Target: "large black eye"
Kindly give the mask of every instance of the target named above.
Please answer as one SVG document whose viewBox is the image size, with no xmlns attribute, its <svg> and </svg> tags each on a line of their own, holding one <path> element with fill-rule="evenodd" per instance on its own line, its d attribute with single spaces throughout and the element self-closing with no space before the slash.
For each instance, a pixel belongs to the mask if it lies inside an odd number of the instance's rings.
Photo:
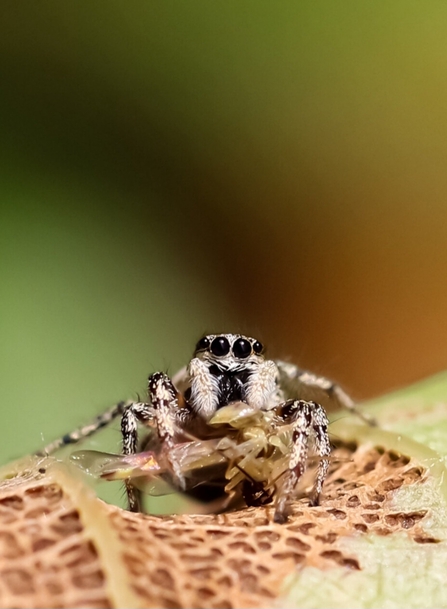
<svg viewBox="0 0 447 609">
<path fill-rule="evenodd" d="M 214 355 L 219 356 L 224 356 L 228 354 L 230 349 L 230 345 L 228 340 L 224 337 L 216 337 L 211 344 L 211 351 Z"/>
<path fill-rule="evenodd" d="M 262 353 L 264 348 L 262 344 L 258 341 L 255 341 L 253 345 L 253 350 L 256 354 L 260 354 Z"/>
<path fill-rule="evenodd" d="M 210 342 L 208 338 L 207 337 L 203 337 L 203 338 L 199 340 L 196 346 L 196 351 L 206 350 L 209 348 Z"/>
<path fill-rule="evenodd" d="M 236 357 L 241 358 L 247 358 L 251 353 L 251 345 L 249 341 L 243 338 L 239 338 L 234 342 L 233 347 L 233 353 Z"/>
</svg>

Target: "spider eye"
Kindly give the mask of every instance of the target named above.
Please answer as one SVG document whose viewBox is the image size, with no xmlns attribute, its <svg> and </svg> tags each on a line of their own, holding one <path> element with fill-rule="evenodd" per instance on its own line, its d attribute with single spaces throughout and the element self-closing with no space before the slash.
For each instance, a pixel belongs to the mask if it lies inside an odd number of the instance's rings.
<svg viewBox="0 0 447 609">
<path fill-rule="evenodd" d="M 247 339 L 239 338 L 234 342 L 233 347 L 233 353 L 236 357 L 241 358 L 247 358 L 251 354 L 252 350 L 250 342 Z"/>
<path fill-rule="evenodd" d="M 258 341 L 256 341 L 253 345 L 253 350 L 256 354 L 260 354 L 263 352 L 264 348 L 264 346 Z"/>
<path fill-rule="evenodd" d="M 228 354 L 230 350 L 230 345 L 228 340 L 224 337 L 216 337 L 211 344 L 211 351 L 214 355 L 219 356 L 224 356 Z"/>
<path fill-rule="evenodd" d="M 196 351 L 206 350 L 209 348 L 210 342 L 208 338 L 207 337 L 203 337 L 203 338 L 199 340 L 196 346 Z"/>
</svg>

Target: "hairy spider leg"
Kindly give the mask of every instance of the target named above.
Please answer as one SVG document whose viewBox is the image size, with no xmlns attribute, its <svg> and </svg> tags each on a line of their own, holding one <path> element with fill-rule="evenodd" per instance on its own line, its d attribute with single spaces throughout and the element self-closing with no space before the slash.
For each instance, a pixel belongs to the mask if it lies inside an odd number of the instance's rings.
<svg viewBox="0 0 447 609">
<path fill-rule="evenodd" d="M 366 413 L 362 412 L 349 395 L 336 383 L 324 377 L 303 370 L 291 363 L 277 360 L 276 362 L 280 375 L 281 384 L 285 385 L 293 395 L 303 395 L 307 397 L 306 393 L 318 402 L 326 395 L 336 407 L 345 409 L 354 414 L 370 426 L 377 426 L 377 422 L 373 417 Z"/>
<path fill-rule="evenodd" d="M 111 407 L 101 414 L 96 417 L 91 423 L 80 427 L 73 431 L 64 435 L 45 446 L 44 448 L 34 453 L 37 456 L 48 456 L 64 446 L 77 443 L 94 434 L 102 428 L 106 426 L 118 417 L 122 415 L 125 410 L 132 403 L 123 401 Z"/>
<path fill-rule="evenodd" d="M 314 402 L 314 419 L 313 428 L 315 441 L 315 445 L 317 453 L 320 457 L 316 478 L 310 497 L 310 505 L 315 506 L 319 504 L 322 487 L 328 471 L 330 463 L 331 447 L 328 434 L 328 421 L 325 410 L 318 404 Z"/>
<path fill-rule="evenodd" d="M 149 376 L 148 383 L 148 391 L 150 403 L 132 403 L 124 411 L 121 422 L 123 449 L 125 455 L 137 453 L 138 447 L 138 422 L 147 425 L 155 425 L 162 448 L 166 453 L 166 457 L 171 465 L 175 482 L 180 488 L 184 488 L 184 480 L 178 464 L 169 458 L 169 451 L 174 445 L 176 429 L 176 416 L 179 411 L 177 392 L 170 378 L 162 372 L 157 372 Z M 130 511 L 137 512 L 141 510 L 141 495 L 128 478 L 125 482 Z"/>
<path fill-rule="evenodd" d="M 138 422 L 145 424 L 151 423 L 154 419 L 154 415 L 152 407 L 146 403 L 131 403 L 124 411 L 122 416 L 121 423 L 123 454 L 127 455 L 136 453 L 138 449 Z M 126 479 L 125 484 L 129 508 L 130 511 L 136 512 L 140 511 L 141 505 L 141 494 L 139 490 L 135 488 L 130 479 Z"/>
<path fill-rule="evenodd" d="M 283 422 L 292 424 L 292 444 L 288 467 L 284 475 L 284 480 L 279 490 L 274 517 L 274 522 L 281 523 L 287 522 L 289 505 L 294 496 L 295 490 L 298 482 L 306 469 L 310 436 L 314 436 L 317 453 L 321 457 L 317 474 L 317 478 L 313 488 L 311 501 L 312 505 L 317 505 L 322 486 L 329 466 L 330 444 L 327 431 L 328 419 L 322 406 L 315 402 L 308 402 L 301 400 L 289 400 L 277 409 L 277 414 Z"/>
</svg>

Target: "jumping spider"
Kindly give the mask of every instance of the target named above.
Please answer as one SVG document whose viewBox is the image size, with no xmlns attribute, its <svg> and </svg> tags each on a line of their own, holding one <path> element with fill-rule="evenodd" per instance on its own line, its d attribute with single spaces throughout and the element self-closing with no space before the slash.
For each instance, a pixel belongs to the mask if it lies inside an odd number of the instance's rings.
<svg viewBox="0 0 447 609">
<path fill-rule="evenodd" d="M 211 334 L 199 339 L 190 363 L 171 380 L 167 374 L 158 371 L 148 378 L 148 400 L 144 402 L 119 403 L 101 415 L 91 424 L 66 435 L 47 446 L 40 454 L 50 454 L 60 447 L 84 439 L 121 414 L 123 462 L 144 462 L 137 475 L 152 473 L 152 477 L 162 476 L 178 489 L 190 490 L 204 483 L 216 484 L 229 496 L 243 498 L 247 505 L 261 505 L 275 500 L 274 520 L 281 523 L 287 520 L 291 502 L 296 494 L 296 487 L 306 468 L 309 448 L 313 448 L 318 464 L 309 504 L 317 505 L 328 469 L 331 450 L 326 412 L 319 402 L 326 396 L 336 405 L 353 411 L 370 424 L 371 420 L 358 412 L 352 400 L 339 386 L 326 379 L 301 370 L 290 363 L 265 359 L 263 346 L 258 340 L 238 334 Z M 140 512 L 141 498 L 132 473 L 123 466 L 129 509 Z M 155 430 L 143 444 L 138 442 L 138 423 Z"/>
</svg>

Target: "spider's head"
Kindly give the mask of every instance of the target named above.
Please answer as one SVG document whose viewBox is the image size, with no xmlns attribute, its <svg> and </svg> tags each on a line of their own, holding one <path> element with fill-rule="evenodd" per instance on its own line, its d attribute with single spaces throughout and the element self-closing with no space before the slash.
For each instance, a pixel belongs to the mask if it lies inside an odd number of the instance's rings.
<svg viewBox="0 0 447 609">
<path fill-rule="evenodd" d="M 264 361 L 263 353 L 264 347 L 258 340 L 238 334 L 215 334 L 207 335 L 200 339 L 196 346 L 194 356 L 211 365 L 215 365 L 222 370 L 231 371 L 235 372 L 247 368 L 255 368 L 260 362 Z"/>
</svg>

